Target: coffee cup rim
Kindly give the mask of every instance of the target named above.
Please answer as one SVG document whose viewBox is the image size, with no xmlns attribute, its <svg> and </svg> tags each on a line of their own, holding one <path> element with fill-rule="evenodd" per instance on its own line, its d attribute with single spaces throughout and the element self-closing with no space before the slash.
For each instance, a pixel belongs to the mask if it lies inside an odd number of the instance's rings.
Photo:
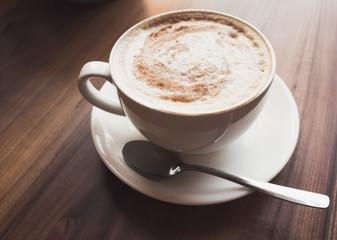
<svg viewBox="0 0 337 240">
<path fill-rule="evenodd" d="M 274 78 L 276 71 L 276 58 L 274 50 L 271 44 L 265 35 L 258 29 L 251 24 L 244 20 L 238 17 L 222 12 L 213 10 L 199 9 L 185 9 L 181 10 L 177 10 L 161 13 L 145 19 L 141 21 L 134 25 L 122 34 L 119 38 L 115 43 L 110 53 L 109 60 L 110 72 L 113 80 L 113 84 L 116 86 L 119 91 L 123 92 L 123 94 L 138 104 L 144 107 L 155 111 L 173 115 L 192 116 L 202 116 L 215 115 L 233 111 L 242 107 L 248 104 L 261 96 L 264 92 L 268 90 Z M 246 25 L 257 33 L 265 43 L 270 53 L 271 59 L 271 68 L 269 76 L 263 87 L 255 96 L 240 104 L 235 105 L 232 107 L 221 110 L 199 113 L 192 113 L 180 112 L 172 111 L 155 107 L 139 101 L 134 98 L 127 90 L 123 84 L 119 84 L 118 77 L 117 77 L 112 65 L 112 60 L 114 53 L 118 47 L 119 43 L 131 32 L 135 29 L 141 26 L 158 18 L 171 15 L 181 14 L 182 13 L 204 13 L 215 14 L 220 16 L 224 16 L 235 20 L 241 22 Z"/>
</svg>

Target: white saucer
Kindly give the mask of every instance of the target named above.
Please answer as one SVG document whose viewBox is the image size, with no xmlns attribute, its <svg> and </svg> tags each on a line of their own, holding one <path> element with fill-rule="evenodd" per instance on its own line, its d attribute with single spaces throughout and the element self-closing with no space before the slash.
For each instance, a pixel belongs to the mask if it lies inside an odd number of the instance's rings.
<svg viewBox="0 0 337 240">
<path fill-rule="evenodd" d="M 201 164 L 221 169 L 244 176 L 263 181 L 269 181 L 279 173 L 289 160 L 297 143 L 299 131 L 299 117 L 297 107 L 293 97 L 289 90 L 280 77 L 276 75 L 267 100 L 262 112 L 254 124 L 245 134 L 222 150 L 211 154 L 182 156 L 185 162 Z M 133 126 L 127 118 L 110 114 L 93 106 L 91 121 L 91 130 L 95 146 L 104 163 L 115 175 L 132 188 L 148 196 L 167 202 L 186 205 L 200 205 L 213 204 L 233 200 L 246 195 L 252 191 L 238 185 L 222 179 L 201 173 L 187 172 L 172 178 L 159 181 L 149 180 L 139 175 L 129 168 L 124 162 L 121 150 L 125 143 L 132 140 L 145 139 Z M 109 83 L 105 83 L 101 90 L 114 101 L 118 101 L 114 87 Z"/>
</svg>

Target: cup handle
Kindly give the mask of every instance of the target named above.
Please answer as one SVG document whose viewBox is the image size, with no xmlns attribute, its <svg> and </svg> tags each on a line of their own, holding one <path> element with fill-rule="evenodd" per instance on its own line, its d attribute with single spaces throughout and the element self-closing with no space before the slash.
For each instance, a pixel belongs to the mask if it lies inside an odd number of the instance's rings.
<svg viewBox="0 0 337 240">
<path fill-rule="evenodd" d="M 91 78 L 96 77 L 102 78 L 112 83 L 112 80 L 110 72 L 109 64 L 105 62 L 92 61 L 85 64 L 82 68 L 79 75 L 78 84 L 79 89 L 81 93 L 84 97 L 88 101 L 95 106 L 105 111 L 118 115 L 125 116 L 125 114 L 120 104 L 112 102 L 111 100 L 106 97 L 94 87 L 90 81 Z"/>
</svg>

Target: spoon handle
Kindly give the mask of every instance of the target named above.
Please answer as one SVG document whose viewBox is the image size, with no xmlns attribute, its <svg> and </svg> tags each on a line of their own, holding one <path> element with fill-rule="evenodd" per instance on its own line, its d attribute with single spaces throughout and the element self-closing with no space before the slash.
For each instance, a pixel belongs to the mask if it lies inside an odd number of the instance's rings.
<svg viewBox="0 0 337 240">
<path fill-rule="evenodd" d="M 181 168 L 181 170 L 186 171 L 197 171 L 213 175 L 218 177 L 223 178 L 241 185 L 268 195 L 295 203 L 318 208 L 328 208 L 330 200 L 328 196 L 321 194 L 292 188 L 278 185 L 266 182 L 263 182 L 248 178 L 235 175 L 216 169 L 208 167 L 196 165 L 184 164 Z"/>
</svg>

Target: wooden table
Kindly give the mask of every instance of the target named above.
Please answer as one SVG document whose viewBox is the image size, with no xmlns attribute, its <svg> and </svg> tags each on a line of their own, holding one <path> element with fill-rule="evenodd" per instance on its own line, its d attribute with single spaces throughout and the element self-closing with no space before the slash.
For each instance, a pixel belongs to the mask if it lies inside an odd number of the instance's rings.
<svg viewBox="0 0 337 240">
<path fill-rule="evenodd" d="M 337 14 L 337 1 L 332 0 L 280 1 L 275 0 L 237 1 L 207 0 L 171 1 L 149 0 L 116 0 L 100 4 L 77 4 L 59 0 L 14 0 L 0 2 L 0 220 L 0 239 L 217 239 L 337 239 L 336 177 L 337 173 Z M 110 49 L 121 34 L 138 21 L 161 12 L 186 8 L 205 8 L 226 12 L 245 19 L 263 31 L 273 45 L 277 58 L 277 71 L 289 88 L 297 103 L 301 122 L 299 140 L 294 153 L 286 166 L 271 182 L 326 194 L 330 196 L 331 203 L 329 209 L 316 209 L 293 204 L 255 193 L 231 202 L 207 206 L 181 206 L 155 200 L 133 190 L 112 174 L 102 162 L 95 149 L 90 132 L 91 105 L 83 99 L 77 88 L 77 76 L 83 64 L 92 60 L 107 61 Z"/>
</svg>

